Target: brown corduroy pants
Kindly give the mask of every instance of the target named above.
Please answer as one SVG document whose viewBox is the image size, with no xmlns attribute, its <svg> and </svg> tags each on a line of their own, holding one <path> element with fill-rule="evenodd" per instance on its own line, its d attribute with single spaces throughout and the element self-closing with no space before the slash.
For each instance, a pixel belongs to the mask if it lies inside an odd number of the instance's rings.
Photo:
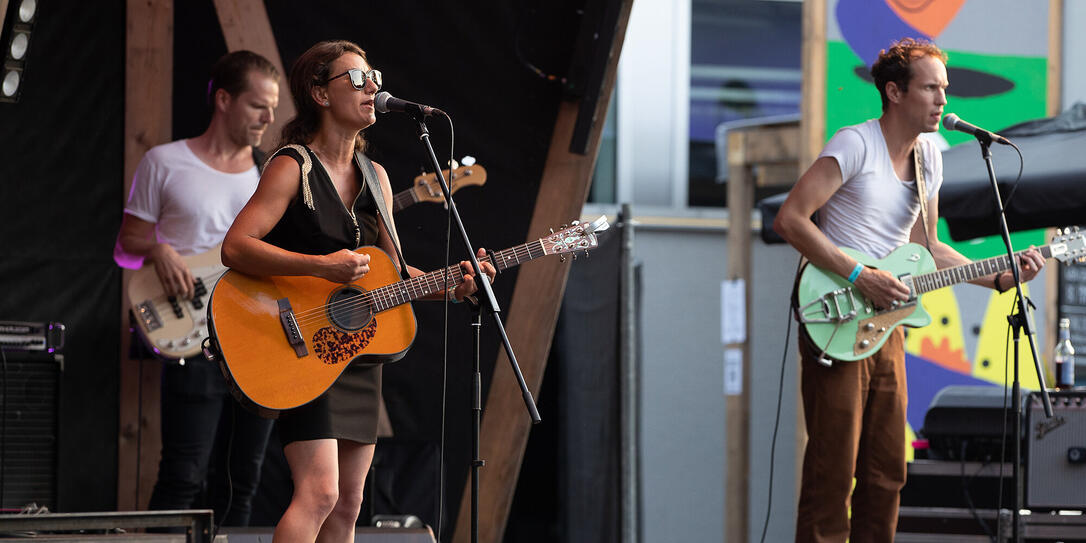
<svg viewBox="0 0 1086 543">
<path fill-rule="evenodd" d="M 830 368 L 817 362 L 819 351 L 809 343 L 804 332 L 800 333 L 801 386 L 808 437 L 802 473 L 802 485 L 797 517 L 796 542 L 892 542 L 896 528 L 901 487 L 905 484 L 906 468 L 905 433 L 907 395 L 903 329 L 897 328 L 878 353 L 866 359 L 853 362 L 835 361 Z M 848 515 L 851 500 L 851 523 Z"/>
</svg>

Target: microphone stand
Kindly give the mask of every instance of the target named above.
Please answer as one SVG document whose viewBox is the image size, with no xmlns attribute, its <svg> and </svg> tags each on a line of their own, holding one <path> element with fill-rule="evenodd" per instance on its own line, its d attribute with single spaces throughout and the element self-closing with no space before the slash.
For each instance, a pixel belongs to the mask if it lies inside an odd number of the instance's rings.
<svg viewBox="0 0 1086 543">
<path fill-rule="evenodd" d="M 460 217 L 452 195 L 430 141 L 428 128 L 425 121 L 426 113 L 419 108 L 409 108 L 404 111 L 412 116 L 418 124 L 419 137 L 427 151 L 439 181 L 446 203 L 466 248 L 474 273 L 478 291 L 483 293 L 479 300 L 478 307 L 473 308 L 474 316 L 471 323 L 475 339 L 473 343 L 473 422 L 472 441 L 473 459 L 471 465 L 471 543 L 478 543 L 478 512 L 479 470 L 485 463 L 480 457 L 480 435 L 482 406 L 481 393 L 480 347 L 479 334 L 481 327 L 481 312 L 485 311 L 490 313 L 497 328 L 514 374 L 521 389 L 523 400 L 533 423 L 538 424 L 541 419 L 531 393 L 526 384 L 505 329 L 499 316 L 500 310 L 487 276 L 483 273 L 468 235 Z"/>
<path fill-rule="evenodd" d="M 1003 241 L 1006 248 L 1015 285 L 1016 300 L 1014 313 L 1007 317 L 1013 331 L 1014 351 L 1014 376 L 1012 388 L 1012 404 L 1014 412 L 1014 458 L 1012 476 L 1014 491 L 1014 505 L 1012 525 L 1013 538 L 1016 543 L 1021 541 L 1020 513 L 1023 503 L 1023 488 L 1021 474 L 1021 455 L 1023 412 L 1021 398 L 1019 374 L 1019 347 L 1021 335 L 1024 331 L 1029 343 L 1038 380 L 1045 417 L 1051 418 L 1053 413 L 1035 341 L 1032 319 L 1029 309 L 1033 304 L 1024 295 L 1018 265 L 1011 241 L 1003 203 L 995 175 L 990 148 L 992 142 L 991 133 L 977 131 L 974 135 L 979 142 L 998 208 Z"/>
</svg>

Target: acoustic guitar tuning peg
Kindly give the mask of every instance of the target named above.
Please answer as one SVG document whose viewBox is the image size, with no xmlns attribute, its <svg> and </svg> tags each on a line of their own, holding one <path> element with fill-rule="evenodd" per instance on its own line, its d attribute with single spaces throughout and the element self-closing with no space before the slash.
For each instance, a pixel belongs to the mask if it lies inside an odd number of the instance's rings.
<svg viewBox="0 0 1086 543">
<path fill-rule="evenodd" d="M 584 255 L 586 259 L 589 258 L 590 253 L 587 249 L 584 251 Z"/>
<path fill-rule="evenodd" d="M 554 234 L 554 230 L 555 229 L 551 228 L 549 229 L 551 234 Z"/>
<path fill-rule="evenodd" d="M 1057 236 L 1057 237 L 1062 235 L 1062 229 L 1060 228 L 1056 228 L 1055 231 L 1055 236 Z"/>
<path fill-rule="evenodd" d="M 564 263 L 566 261 L 566 257 L 564 254 L 560 256 L 560 262 Z"/>
<path fill-rule="evenodd" d="M 1073 232 L 1076 233 L 1080 230 L 1079 226 L 1073 226 L 1072 229 Z"/>
</svg>

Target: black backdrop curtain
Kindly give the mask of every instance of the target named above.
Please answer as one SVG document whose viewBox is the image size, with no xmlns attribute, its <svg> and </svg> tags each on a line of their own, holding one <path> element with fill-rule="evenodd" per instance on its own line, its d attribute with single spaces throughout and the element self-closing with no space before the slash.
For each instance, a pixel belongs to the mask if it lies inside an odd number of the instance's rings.
<svg viewBox="0 0 1086 543">
<path fill-rule="evenodd" d="M 0 103 L 0 289 L 0 320 L 59 321 L 67 326 L 64 370 L 61 376 L 58 437 L 58 509 L 62 511 L 110 510 L 116 506 L 116 485 L 120 273 L 112 260 L 112 248 L 119 223 L 123 196 L 124 1 L 111 0 L 98 2 L 42 2 L 30 38 L 20 100 L 16 103 Z M 20 2 L 10 2 L 9 11 L 13 14 Z M 8 454 L 20 444 L 7 443 Z M 8 35 L 0 36 L 6 48 Z"/>
</svg>

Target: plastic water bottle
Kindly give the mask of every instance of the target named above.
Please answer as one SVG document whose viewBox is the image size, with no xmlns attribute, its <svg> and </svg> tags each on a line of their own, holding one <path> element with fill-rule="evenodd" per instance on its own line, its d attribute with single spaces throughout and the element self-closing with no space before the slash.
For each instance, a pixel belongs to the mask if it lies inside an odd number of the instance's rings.
<svg viewBox="0 0 1086 543">
<path fill-rule="evenodd" d="M 1059 321 L 1059 334 L 1053 357 L 1055 363 L 1056 381 L 1056 388 L 1061 389 L 1069 389 L 1074 386 L 1075 378 L 1075 351 L 1070 339 L 1070 320 L 1062 317 Z"/>
</svg>

